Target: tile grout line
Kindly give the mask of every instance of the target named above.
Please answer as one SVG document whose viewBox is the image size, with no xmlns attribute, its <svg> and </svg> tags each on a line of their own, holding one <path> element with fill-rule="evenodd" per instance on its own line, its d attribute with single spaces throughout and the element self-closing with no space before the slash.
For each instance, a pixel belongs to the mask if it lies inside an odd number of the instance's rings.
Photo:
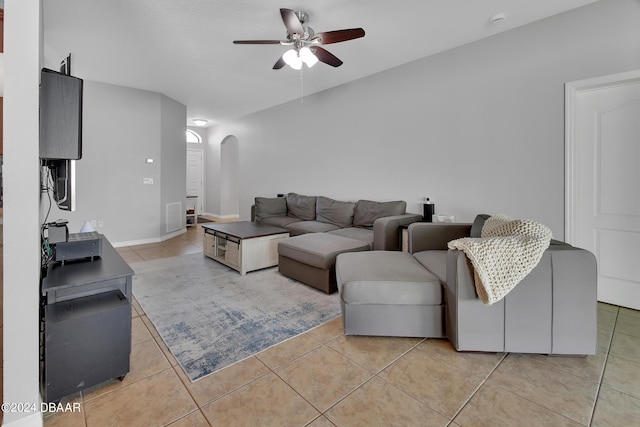
<svg viewBox="0 0 640 427">
<path fill-rule="evenodd" d="M 376 378 L 380 380 L 420 403 L 424 403 L 379 376 L 379 374 L 388 368 L 414 349 L 416 349 L 418 345 L 426 341 L 429 338 L 423 338 L 408 349 L 376 372 L 368 379 L 348 393 L 320 414 L 328 419 L 328 418 L 325 414 L 367 384 Z M 368 372 L 371 372 L 359 363 L 346 355 L 334 349 L 327 344 L 332 341 L 340 337 L 337 337 L 324 344 L 330 348 Z M 425 404 L 428 407 L 438 413 L 439 413 L 429 406 Z"/>
<path fill-rule="evenodd" d="M 502 357 L 499 361 L 480 383 L 476 388 L 470 395 L 463 403 L 457 411 L 455 412 L 450 421 L 450 423 L 453 423 L 455 419 L 462 411 L 468 404 L 471 400 L 477 393 L 480 389 L 503 362 L 510 353 L 504 352 Z"/>
<path fill-rule="evenodd" d="M 179 420 L 184 418 L 197 411 L 199 411 L 209 424 L 209 421 L 201 410 L 200 406 L 186 385 L 182 380 L 175 368 L 171 363 L 171 361 L 160 347 L 153 335 L 153 332 L 147 324 L 143 320 L 143 324 L 149 333 L 156 346 L 167 362 L 169 366 L 167 370 L 171 369 L 177 378 L 184 390 L 191 399 L 197 409 L 181 416 L 164 425 L 166 426 L 176 422 Z M 146 316 L 146 313 L 138 303 L 143 314 L 138 313 L 142 318 L 142 315 Z M 131 384 L 134 384 L 144 379 L 140 379 Z M 166 370 L 163 370 L 159 372 L 165 372 Z M 149 378 L 151 375 L 145 378 Z"/>
<path fill-rule="evenodd" d="M 179 421 L 184 419 L 189 416 L 199 411 L 207 423 L 209 425 L 210 425 L 209 421 L 201 410 L 198 406 L 196 409 L 186 414 L 182 415 L 175 419 L 163 425 L 163 427 L 167 427 Z M 196 405 L 197 407 L 197 402 Z"/>
<path fill-rule="evenodd" d="M 609 359 L 613 338 L 615 334 L 616 327 L 620 313 L 620 309 L 618 307 L 616 311 L 615 321 L 613 326 L 613 330 L 609 339 L 609 340 L 601 374 L 598 383 L 595 395 L 594 403 L 591 409 L 588 421 L 587 426 L 591 426 L 593 422 L 593 419 L 600 395 L 600 392 L 602 388 L 602 383 L 604 378 L 604 374 L 607 368 L 607 364 Z"/>
</svg>

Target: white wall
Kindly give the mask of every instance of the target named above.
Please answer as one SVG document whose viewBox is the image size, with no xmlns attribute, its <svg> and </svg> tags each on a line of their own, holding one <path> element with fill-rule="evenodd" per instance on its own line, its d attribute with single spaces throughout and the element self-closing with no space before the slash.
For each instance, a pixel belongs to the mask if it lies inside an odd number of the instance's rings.
<svg viewBox="0 0 640 427">
<path fill-rule="evenodd" d="M 437 212 L 454 214 L 461 221 L 471 221 L 477 212 L 504 213 L 517 218 L 531 218 L 547 224 L 558 238 L 564 237 L 564 82 L 640 68 L 640 3 L 636 0 L 605 0 L 314 95 L 260 112 L 210 130 L 210 140 L 219 143 L 227 135 L 235 135 L 240 142 L 240 216 L 247 220 L 254 196 L 270 196 L 289 191 L 347 199 L 406 200 L 410 212 L 421 212 L 420 200 L 427 195 L 435 202 Z M 324 72 L 341 72 L 327 68 Z"/>
<path fill-rule="evenodd" d="M 86 220 L 103 221 L 104 227 L 95 229 L 104 234 L 113 244 L 158 241 L 166 234 L 165 204 L 169 202 L 184 202 L 186 183 L 186 107 L 179 103 L 159 93 L 85 80 L 83 102 L 83 157 L 76 162 L 77 207 L 75 212 L 61 211 L 54 205 L 48 220 L 62 218 L 69 219 L 69 232 L 78 232 Z M 153 178 L 154 185 L 143 185 L 143 178 Z M 43 195 L 43 209 L 48 208 L 48 199 Z M 153 163 L 145 163 L 148 158 L 154 159 Z"/>
<path fill-rule="evenodd" d="M 40 260 L 39 175 L 39 142 L 38 125 L 39 97 L 39 72 L 42 59 L 41 48 L 40 0 L 16 0 L 6 3 L 4 49 L 5 66 L 4 117 L 4 165 L 3 172 L 4 196 L 3 323 L 3 402 L 36 404 L 37 412 L 5 412 L 3 421 L 4 425 L 43 425 L 39 409 L 39 294 Z"/>
</svg>

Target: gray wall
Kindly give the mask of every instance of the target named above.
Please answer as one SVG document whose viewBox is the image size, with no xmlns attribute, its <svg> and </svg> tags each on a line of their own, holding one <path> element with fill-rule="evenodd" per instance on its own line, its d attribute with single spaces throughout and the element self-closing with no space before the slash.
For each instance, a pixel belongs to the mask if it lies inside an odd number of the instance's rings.
<svg viewBox="0 0 640 427">
<path fill-rule="evenodd" d="M 204 211 L 219 218 L 237 217 L 239 213 L 239 177 L 241 173 L 239 161 L 239 144 L 237 138 L 232 135 L 219 136 L 215 128 L 210 128 L 206 131 L 205 145 L 205 202 Z"/>
<path fill-rule="evenodd" d="M 186 107 L 163 95 L 153 92 L 85 80 L 83 103 L 83 158 L 76 162 L 77 207 L 75 212 L 61 211 L 54 205 L 48 219 L 68 218 L 70 232 L 78 232 L 86 220 L 103 221 L 104 227 L 95 229 L 103 234 L 113 243 L 158 241 L 166 234 L 165 205 L 170 202 L 184 202 L 186 183 Z M 143 178 L 153 178 L 154 185 L 143 185 Z M 45 211 L 48 206 L 48 200 L 44 195 L 42 206 Z M 145 163 L 146 158 L 154 158 L 154 163 Z"/>
<path fill-rule="evenodd" d="M 182 202 L 181 223 L 185 225 L 186 198 L 186 106 L 164 95 L 161 95 L 161 178 L 158 184 L 161 192 L 160 200 L 161 216 L 161 226 L 158 235 L 165 235 L 167 230 L 166 217 L 166 205 L 170 203 Z"/>
<path fill-rule="evenodd" d="M 239 153 L 239 143 L 236 137 L 230 136 L 222 141 L 220 148 L 220 214 L 224 217 L 239 216 L 239 178 L 240 174 Z"/>
<path fill-rule="evenodd" d="M 205 183 L 204 187 L 205 195 L 205 204 L 203 208 L 204 212 L 210 214 L 220 216 L 222 211 L 220 201 L 221 188 L 220 179 L 220 168 L 221 154 L 220 149 L 224 138 L 218 138 L 217 132 L 211 132 L 216 128 L 208 128 L 206 134 L 206 138 L 203 138 L 205 166 Z"/>
<path fill-rule="evenodd" d="M 289 191 L 346 199 L 407 200 L 409 212 L 421 212 L 421 199 L 428 195 L 435 203 L 437 212 L 454 214 L 460 221 L 471 221 L 477 212 L 504 213 L 515 218 L 531 218 L 547 224 L 558 238 L 564 238 L 564 82 L 640 68 L 640 3 L 636 0 L 603 0 L 596 3 L 304 98 L 303 105 L 297 100 L 209 129 L 209 142 L 218 145 L 228 134 L 239 138 L 240 184 L 240 218 L 247 219 L 254 196 L 270 196 Z"/>
</svg>

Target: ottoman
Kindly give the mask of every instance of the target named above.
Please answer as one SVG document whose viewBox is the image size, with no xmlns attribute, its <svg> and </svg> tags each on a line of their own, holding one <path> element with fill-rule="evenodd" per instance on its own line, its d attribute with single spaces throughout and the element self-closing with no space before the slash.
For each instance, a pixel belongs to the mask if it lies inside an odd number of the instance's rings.
<svg viewBox="0 0 640 427">
<path fill-rule="evenodd" d="M 279 272 L 286 276 L 328 293 L 332 293 L 337 291 L 335 275 L 335 261 L 337 255 L 345 252 L 362 251 L 368 251 L 370 246 L 368 242 L 325 233 L 309 233 L 284 239 L 278 243 L 278 250 Z"/>
<path fill-rule="evenodd" d="M 338 256 L 336 262 L 336 276 L 342 307 L 345 335 L 399 336 L 410 337 L 427 337 L 440 338 L 445 337 L 445 308 L 442 285 L 436 276 L 427 270 L 410 253 L 391 251 L 373 251 L 360 253 L 343 253 Z"/>
</svg>

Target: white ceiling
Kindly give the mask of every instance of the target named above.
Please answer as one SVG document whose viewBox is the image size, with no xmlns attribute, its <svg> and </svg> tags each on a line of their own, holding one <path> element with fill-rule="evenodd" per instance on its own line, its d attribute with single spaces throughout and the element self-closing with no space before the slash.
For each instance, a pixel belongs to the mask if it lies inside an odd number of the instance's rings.
<svg viewBox="0 0 640 427">
<path fill-rule="evenodd" d="M 305 95 L 323 90 L 391 68 L 479 39 L 590 3 L 596 0 L 320 0 L 313 1 L 281 0 L 44 0 L 43 5 L 45 67 L 58 68 L 60 61 L 71 52 L 73 75 L 86 79 L 160 92 L 186 105 L 188 124 L 195 118 L 205 118 L 212 124 L 244 115 L 299 98 L 303 89 Z M 277 45 L 233 45 L 232 41 L 238 39 L 284 39 L 286 34 L 278 8 L 308 11 L 310 16 L 309 25 L 317 32 L 348 28 L 363 27 L 366 33 L 364 38 L 324 46 L 345 63 L 336 69 L 322 63 L 304 71 L 302 85 L 299 72 L 286 67 L 280 70 L 271 70 L 274 63 L 289 48 Z M 490 24 L 490 17 L 503 12 L 507 18 L 499 24 Z"/>
</svg>

